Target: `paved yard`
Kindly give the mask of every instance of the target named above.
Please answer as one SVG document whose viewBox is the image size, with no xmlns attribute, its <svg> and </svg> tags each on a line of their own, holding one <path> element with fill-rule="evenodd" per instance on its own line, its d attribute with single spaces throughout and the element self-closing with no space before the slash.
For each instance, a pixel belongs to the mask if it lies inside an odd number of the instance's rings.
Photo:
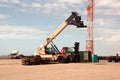
<svg viewBox="0 0 120 80">
<path fill-rule="evenodd" d="M 109 63 L 106 61 L 101 61 L 98 63 L 77 63 L 61 64 L 55 64 L 41 65 L 29 66 L 25 66 L 21 65 L 21 61 L 19 60 L 13 60 L 9 59 L 3 60 L 5 59 L 1 60 L 0 61 L 0 80 L 120 80 L 120 63 Z"/>
</svg>

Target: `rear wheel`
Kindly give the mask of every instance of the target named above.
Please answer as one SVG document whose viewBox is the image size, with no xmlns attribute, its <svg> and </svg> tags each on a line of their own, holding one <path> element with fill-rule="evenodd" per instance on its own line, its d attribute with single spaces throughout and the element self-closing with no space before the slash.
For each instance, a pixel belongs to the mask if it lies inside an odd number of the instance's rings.
<svg viewBox="0 0 120 80">
<path fill-rule="evenodd" d="M 35 65 L 39 65 L 40 64 L 42 60 L 40 56 L 35 56 L 33 60 L 33 64 Z"/>
<path fill-rule="evenodd" d="M 61 63 L 69 63 L 70 59 L 67 57 L 63 56 L 59 56 L 58 58 L 58 62 Z"/>
</svg>

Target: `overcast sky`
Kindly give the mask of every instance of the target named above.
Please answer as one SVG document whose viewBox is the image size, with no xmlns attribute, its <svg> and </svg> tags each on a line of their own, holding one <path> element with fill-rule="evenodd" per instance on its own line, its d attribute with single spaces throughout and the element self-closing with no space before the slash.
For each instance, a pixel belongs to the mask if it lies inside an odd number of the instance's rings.
<svg viewBox="0 0 120 80">
<path fill-rule="evenodd" d="M 37 49 L 50 34 L 55 31 L 56 28 L 65 20 L 70 16 L 72 11 L 77 11 L 81 16 L 85 24 L 87 24 L 86 20 L 87 17 L 86 12 L 87 0 L 0 0 L 0 55 L 8 55 L 11 51 L 16 50 L 18 50 L 21 54 L 25 54 L 30 55 L 36 51 Z M 102 55 L 114 55 L 118 52 L 120 52 L 120 4 L 120 0 L 95 0 L 95 11 L 94 32 L 95 50 L 95 54 Z M 87 34 L 86 29 L 78 29 L 77 30 L 75 26 L 68 26 L 60 35 L 55 38 L 54 42 L 58 47 L 60 49 L 64 46 L 74 47 L 74 42 L 80 42 L 80 50 L 85 50 L 86 44 L 86 40 Z"/>
</svg>

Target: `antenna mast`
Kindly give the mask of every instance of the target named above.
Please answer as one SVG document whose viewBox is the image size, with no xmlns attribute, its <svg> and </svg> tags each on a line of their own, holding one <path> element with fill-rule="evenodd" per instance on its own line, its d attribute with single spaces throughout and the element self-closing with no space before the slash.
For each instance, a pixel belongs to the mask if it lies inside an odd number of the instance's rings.
<svg viewBox="0 0 120 80">
<path fill-rule="evenodd" d="M 86 51 L 92 51 L 90 52 L 94 53 L 94 46 L 93 33 L 94 17 L 94 0 L 88 0 L 87 13 L 87 34 L 86 47 Z"/>
</svg>

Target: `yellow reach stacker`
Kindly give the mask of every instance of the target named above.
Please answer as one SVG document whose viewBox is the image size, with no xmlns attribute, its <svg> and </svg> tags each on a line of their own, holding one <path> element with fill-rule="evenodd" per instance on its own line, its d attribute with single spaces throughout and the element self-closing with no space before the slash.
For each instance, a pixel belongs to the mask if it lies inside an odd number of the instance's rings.
<svg viewBox="0 0 120 80">
<path fill-rule="evenodd" d="M 81 16 L 79 16 L 77 12 L 72 12 L 72 13 L 58 28 L 54 31 L 56 32 L 54 32 L 47 38 L 45 40 L 42 45 L 38 48 L 36 54 L 35 52 L 33 56 L 26 56 L 22 57 L 22 64 L 25 65 L 34 65 L 48 63 L 56 62 L 60 63 L 58 62 L 62 63 L 66 63 L 70 62 L 71 58 L 72 57 L 68 57 L 66 54 L 65 56 L 65 52 L 69 52 L 67 51 L 70 50 L 70 49 L 63 47 L 64 48 L 60 51 L 62 51 L 61 53 L 53 42 L 53 39 L 57 37 L 68 25 L 73 25 L 77 27 L 78 28 L 85 28 L 88 26 L 84 26 L 83 20 L 82 22 L 81 20 Z M 76 49 L 78 48 L 78 44 L 76 42 L 75 47 L 76 45 Z M 49 43 L 51 46 L 52 47 L 48 47 Z M 78 52 L 76 50 L 72 50 L 74 53 L 74 51 Z M 77 55 L 73 55 L 76 57 L 77 56 L 80 56 L 76 54 Z"/>
</svg>

